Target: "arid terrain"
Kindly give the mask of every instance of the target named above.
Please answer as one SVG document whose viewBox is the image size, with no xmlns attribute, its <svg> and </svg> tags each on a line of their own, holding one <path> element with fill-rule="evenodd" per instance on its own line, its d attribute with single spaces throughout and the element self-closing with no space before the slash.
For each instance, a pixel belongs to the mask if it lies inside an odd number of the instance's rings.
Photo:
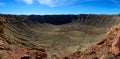
<svg viewBox="0 0 120 59">
<path fill-rule="evenodd" d="M 100 14 L 102 15 L 89 14 L 71 15 L 10 15 L 0 14 L 0 54 L 2 54 L 6 55 L 5 58 L 7 59 L 10 53 L 11 55 L 11 59 L 18 59 L 22 57 L 27 55 L 27 52 L 23 52 L 24 50 L 29 52 L 30 56 L 33 55 L 35 56 L 39 54 L 40 56 L 45 57 L 48 59 L 51 59 L 51 57 L 55 57 L 56 55 L 60 57 L 70 56 L 71 58 L 74 57 L 74 56 L 75 52 L 79 51 L 80 55 L 78 54 L 77 54 L 79 58 L 76 58 L 77 59 L 81 58 L 82 59 L 89 59 L 91 58 L 87 56 L 94 56 L 93 54 L 95 53 L 96 59 L 98 58 L 99 59 L 107 59 L 103 56 L 101 57 L 102 54 L 106 54 L 108 53 L 102 53 L 103 52 L 109 51 L 105 49 L 110 49 L 111 45 L 111 44 L 108 39 L 109 38 L 115 36 L 112 36 L 110 30 L 108 29 L 120 23 L 120 15 L 116 14 L 117 15 L 108 15 Z M 103 43 L 103 41 L 107 42 L 108 43 Z M 96 52 L 97 51 L 101 51 L 101 55 L 100 52 Z M 108 54 L 112 54 L 112 53 L 109 52 Z M 93 52 L 91 53 L 90 51 L 95 51 Z M 115 52 L 113 51 L 113 56 Z M 69 55 L 73 53 L 74 53 L 73 55 Z M 118 34 L 119 30 L 118 32 L 115 34 Z M 116 28 L 119 27 L 118 25 Z M 35 53 L 40 52 L 37 54 Z M 114 32 L 113 30 L 112 34 Z M 107 35 L 108 38 L 106 38 Z M 58 59 L 57 56 L 56 59 Z M 83 57 L 86 56 L 88 57 Z M 82 58 L 81 56 L 82 54 Z M 43 59 L 45 59 L 44 57 Z M 68 59 L 70 59 L 69 57 Z M 9 50 L 11 51 L 8 51 Z M 100 57 L 102 58 L 99 58 Z"/>
</svg>

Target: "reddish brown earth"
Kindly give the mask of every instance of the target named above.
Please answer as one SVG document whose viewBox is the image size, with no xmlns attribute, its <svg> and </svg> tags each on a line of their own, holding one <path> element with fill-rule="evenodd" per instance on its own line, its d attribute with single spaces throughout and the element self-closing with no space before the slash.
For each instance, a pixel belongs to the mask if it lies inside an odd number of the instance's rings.
<svg viewBox="0 0 120 59">
<path fill-rule="evenodd" d="M 7 59 L 23 59 L 21 58 L 26 59 L 31 59 L 29 58 L 36 59 L 38 58 L 39 59 L 43 59 L 47 58 L 47 55 L 44 49 L 41 49 L 41 51 L 34 50 L 30 50 L 23 48 L 17 47 L 14 49 L 11 48 L 10 44 L 7 43 L 7 45 L 4 41 L 5 37 L 4 30 L 4 24 L 3 26 L 4 22 L 0 21 L 0 54 L 5 55 L 3 56 L 8 56 L 4 58 Z M 3 59 L 3 57 L 0 57 L 0 59 Z"/>
<path fill-rule="evenodd" d="M 10 49 L 5 49 L 2 47 L 0 47 L 1 48 L 3 49 L 0 50 L 0 54 L 1 52 L 4 56 L 8 56 L 6 57 L 10 59 L 15 59 L 28 58 L 26 57 L 33 58 L 37 58 L 42 59 L 47 58 L 47 56 L 45 52 L 41 51 L 31 50 L 27 50 L 19 48 L 14 49 L 16 50 L 12 50 L 9 48 Z"/>
</svg>

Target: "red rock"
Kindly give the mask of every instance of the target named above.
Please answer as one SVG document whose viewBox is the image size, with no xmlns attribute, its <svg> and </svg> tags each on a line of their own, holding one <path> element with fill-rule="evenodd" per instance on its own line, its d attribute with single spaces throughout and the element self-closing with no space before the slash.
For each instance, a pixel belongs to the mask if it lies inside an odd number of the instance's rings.
<svg viewBox="0 0 120 59">
<path fill-rule="evenodd" d="M 83 55 L 78 59 L 88 59 L 88 55 Z"/>
<path fill-rule="evenodd" d="M 119 55 L 120 53 L 120 32 L 118 32 L 118 33 L 113 40 L 112 44 L 111 51 L 114 55 Z"/>
<path fill-rule="evenodd" d="M 0 40 L 0 46 L 3 46 L 4 44 L 2 40 Z"/>
<path fill-rule="evenodd" d="M 0 50 L 4 50 L 4 47 L 2 46 L 0 46 Z"/>
</svg>

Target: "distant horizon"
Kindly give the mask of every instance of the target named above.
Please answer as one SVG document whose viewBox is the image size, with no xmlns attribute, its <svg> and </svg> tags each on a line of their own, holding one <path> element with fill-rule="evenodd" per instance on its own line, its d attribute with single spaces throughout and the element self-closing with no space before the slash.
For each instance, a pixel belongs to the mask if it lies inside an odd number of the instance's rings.
<svg viewBox="0 0 120 59">
<path fill-rule="evenodd" d="M 120 13 L 67 13 L 55 14 L 35 14 L 37 13 L 31 14 L 33 13 L 29 14 L 25 14 L 19 13 L 20 14 L 14 13 L 0 13 L 1 14 L 5 14 L 18 15 L 73 15 L 86 14 L 90 14 L 101 15 L 101 14 L 105 15 L 103 14 L 108 15 L 113 15 L 120 14 Z"/>
<path fill-rule="evenodd" d="M 80 14 L 9 14 L 5 13 L 7 14 L 3 13 L 5 14 L 1 13 L 0 14 L 5 15 L 82 15 Z M 91 14 L 92 15 L 119 15 L 120 13 L 116 14 Z M 91 15 L 89 14 L 87 14 L 83 13 L 86 15 Z"/>
</svg>

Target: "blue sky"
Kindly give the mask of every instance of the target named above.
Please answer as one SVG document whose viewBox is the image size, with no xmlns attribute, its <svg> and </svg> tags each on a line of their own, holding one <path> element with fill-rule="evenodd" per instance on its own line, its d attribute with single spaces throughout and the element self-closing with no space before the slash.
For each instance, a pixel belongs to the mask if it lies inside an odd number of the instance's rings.
<svg viewBox="0 0 120 59">
<path fill-rule="evenodd" d="M 48 14 L 119 14 L 120 12 L 120 0 L 0 0 L 0 13 L 5 14 L 28 14 L 26 15 L 33 14 L 37 14 L 41 15 Z"/>
</svg>

